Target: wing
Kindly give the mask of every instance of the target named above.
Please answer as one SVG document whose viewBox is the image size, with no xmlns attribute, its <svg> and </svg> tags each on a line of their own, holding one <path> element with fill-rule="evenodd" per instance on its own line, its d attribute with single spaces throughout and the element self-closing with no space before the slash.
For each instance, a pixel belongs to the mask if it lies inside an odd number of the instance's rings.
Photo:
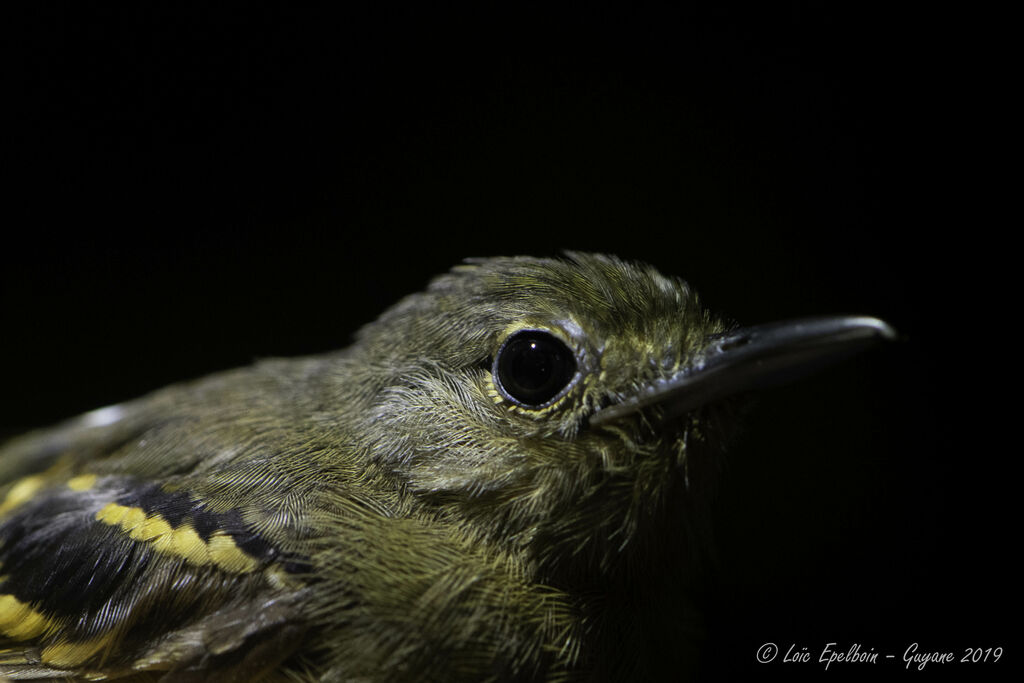
<svg viewBox="0 0 1024 683">
<path fill-rule="evenodd" d="M 206 401 L 198 394 L 172 390 L 138 402 L 97 411 L 59 428 L 29 435 L 0 450 L 0 643 L 0 678 L 27 679 L 79 676 L 94 678 L 138 677 L 142 680 L 253 680 L 273 669 L 299 646 L 305 627 L 301 608 L 309 566 L 299 549 L 302 492 L 288 471 L 260 457 L 280 447 L 272 439 L 251 439 L 248 448 L 240 448 L 231 429 L 242 414 L 262 425 L 245 400 L 236 408 L 229 402 L 210 418 L 196 416 L 195 406 Z"/>
</svg>

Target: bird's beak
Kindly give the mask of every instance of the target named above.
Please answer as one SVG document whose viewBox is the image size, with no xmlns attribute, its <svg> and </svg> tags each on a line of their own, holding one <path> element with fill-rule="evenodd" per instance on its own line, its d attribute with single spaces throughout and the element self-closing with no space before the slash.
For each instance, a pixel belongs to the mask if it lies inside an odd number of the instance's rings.
<svg viewBox="0 0 1024 683">
<path fill-rule="evenodd" d="M 735 394 L 788 382 L 883 341 L 896 339 L 896 330 L 880 319 L 862 316 L 831 316 L 803 319 L 741 328 L 708 339 L 706 345 L 686 368 L 674 376 L 653 382 L 635 394 L 601 409 L 591 417 L 591 425 L 599 426 L 651 406 L 659 406 L 664 417 L 670 418 Z"/>
</svg>

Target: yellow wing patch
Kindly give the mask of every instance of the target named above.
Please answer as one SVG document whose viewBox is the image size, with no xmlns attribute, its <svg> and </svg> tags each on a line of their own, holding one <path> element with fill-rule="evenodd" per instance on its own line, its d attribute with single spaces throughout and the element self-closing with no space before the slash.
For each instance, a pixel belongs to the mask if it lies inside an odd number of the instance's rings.
<svg viewBox="0 0 1024 683">
<path fill-rule="evenodd" d="M 48 632 L 52 632 L 60 627 L 60 623 L 33 609 L 31 605 L 20 601 L 11 594 L 0 595 L 0 633 L 15 640 L 27 640 L 36 638 Z"/>
<path fill-rule="evenodd" d="M 15 483 L 8 492 L 0 506 L 0 516 L 30 500 L 47 482 L 46 478 L 41 475 L 33 475 L 24 478 Z"/>
<path fill-rule="evenodd" d="M 84 474 L 71 478 L 67 483 L 68 488 L 74 491 L 86 491 L 92 488 L 95 484 L 97 480 L 97 475 L 93 474 Z"/>
<path fill-rule="evenodd" d="M 64 622 L 47 616 L 9 594 L 0 595 L 0 633 L 15 640 L 23 641 L 54 634 L 62 628 Z M 41 663 L 47 666 L 66 668 L 77 666 L 85 662 L 101 650 L 114 644 L 114 633 L 108 633 L 96 638 L 80 642 L 61 641 L 43 648 L 40 657 Z"/>
<path fill-rule="evenodd" d="M 203 541 L 193 527 L 187 524 L 174 528 L 159 514 L 147 515 L 141 508 L 124 506 L 116 503 L 108 503 L 95 514 L 96 520 L 112 526 L 118 526 L 134 540 L 151 544 L 152 549 L 163 554 L 179 557 L 196 566 L 213 565 L 225 571 L 244 574 L 254 571 L 259 567 L 259 562 L 240 549 L 230 535 L 222 532 L 215 532 L 208 541 Z"/>
<path fill-rule="evenodd" d="M 89 640 L 73 642 L 67 641 L 59 642 L 44 648 L 41 653 L 42 663 L 48 666 L 58 668 L 69 668 L 81 665 L 90 659 L 101 650 L 110 648 L 116 640 L 114 631 Z"/>
</svg>

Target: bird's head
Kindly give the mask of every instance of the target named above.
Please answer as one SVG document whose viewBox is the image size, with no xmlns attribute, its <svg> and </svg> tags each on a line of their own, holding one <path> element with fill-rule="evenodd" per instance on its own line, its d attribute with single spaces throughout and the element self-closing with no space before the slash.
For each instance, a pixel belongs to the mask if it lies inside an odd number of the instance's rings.
<svg viewBox="0 0 1024 683">
<path fill-rule="evenodd" d="M 650 267 L 607 256 L 572 253 L 563 259 L 497 258 L 472 260 L 433 281 L 427 291 L 404 299 L 363 330 L 347 361 L 360 414 L 365 421 L 363 450 L 401 481 L 423 513 L 440 515 L 464 525 L 469 534 L 525 556 L 545 572 L 584 566 L 609 571 L 640 549 L 664 543 L 665 524 L 688 525 L 692 501 L 710 488 L 731 423 L 735 396 L 892 332 L 876 319 L 843 317 L 742 329 L 708 313 L 685 281 L 663 276 Z"/>
</svg>

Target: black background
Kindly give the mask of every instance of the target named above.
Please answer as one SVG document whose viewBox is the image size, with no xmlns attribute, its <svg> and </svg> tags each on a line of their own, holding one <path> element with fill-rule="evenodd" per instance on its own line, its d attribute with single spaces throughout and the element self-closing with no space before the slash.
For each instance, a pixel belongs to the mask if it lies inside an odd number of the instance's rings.
<svg viewBox="0 0 1024 683">
<path fill-rule="evenodd" d="M 35 7 L 14 17 L 15 78 L 8 90 L 12 171 L 2 274 L 4 402 L 0 434 L 10 435 L 185 379 L 267 356 L 312 353 L 345 346 L 358 326 L 466 256 L 604 251 L 647 261 L 689 280 L 710 307 L 746 324 L 816 313 L 866 313 L 886 318 L 904 340 L 764 396 L 731 453 L 715 513 L 720 563 L 704 596 L 708 636 L 701 672 L 706 680 L 817 677 L 819 665 L 756 664 L 755 651 L 764 642 L 808 647 L 815 659 L 827 642 L 898 655 L 872 668 L 833 667 L 829 675 L 887 675 L 899 680 L 1006 673 L 1019 654 L 1004 622 L 1016 607 L 1008 549 L 1021 535 L 1010 527 L 1005 461 L 1018 453 L 996 440 L 989 388 L 968 381 L 976 374 L 1001 375 L 1000 318 L 981 311 L 972 292 L 980 220 L 959 215 L 975 167 L 961 156 L 977 135 L 969 29 L 955 16 L 808 3 L 685 9 L 658 7 L 467 8 L 168 4 L 111 8 Z M 928 651 L 1003 646 L 1002 663 L 904 672 L 900 658 L 912 641 Z"/>
</svg>

